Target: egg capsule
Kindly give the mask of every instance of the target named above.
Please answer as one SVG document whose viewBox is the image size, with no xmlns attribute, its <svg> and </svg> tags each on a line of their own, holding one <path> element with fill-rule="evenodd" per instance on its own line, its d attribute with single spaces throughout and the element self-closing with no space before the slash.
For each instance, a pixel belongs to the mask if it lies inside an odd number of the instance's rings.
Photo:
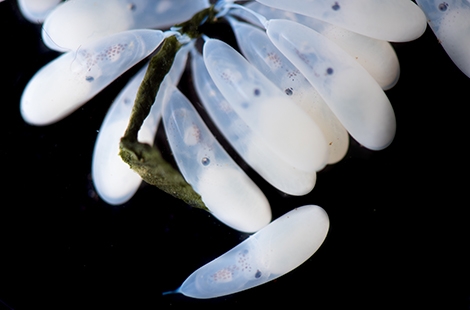
<svg viewBox="0 0 470 310">
<path fill-rule="evenodd" d="M 324 135 L 328 145 L 329 154 L 327 164 L 332 164 L 341 160 L 345 155 L 348 149 L 349 143 L 349 135 L 340 122 L 327 105 L 318 93 L 303 75 L 299 71 L 272 43 L 267 36 L 265 32 L 258 28 L 242 22 L 238 22 L 231 18 L 230 22 L 236 35 L 239 46 L 242 52 L 247 59 L 254 66 L 308 114 L 319 127 Z M 253 45 L 252 42 L 258 42 Z"/>
<path fill-rule="evenodd" d="M 190 297 L 204 299 L 217 297 L 236 293 L 265 283 L 275 279 L 291 271 L 300 265 L 313 255 L 321 245 L 326 237 L 329 227 L 329 219 L 326 212 L 320 207 L 313 205 L 307 205 L 293 210 L 280 217 L 223 255 L 203 266 L 190 275 L 176 291 Z"/>
<path fill-rule="evenodd" d="M 140 185 L 142 180 L 140 176 L 131 169 L 127 164 L 123 162 L 119 155 L 119 142 L 127 127 L 129 119 L 137 92 L 141 82 L 145 74 L 146 68 L 145 66 L 128 84 L 120 93 L 111 106 L 100 128 L 94 148 L 92 164 L 92 177 L 95 188 L 99 196 L 108 203 L 115 205 L 124 203 L 132 197 Z M 139 133 L 139 141 L 150 144 L 153 143 L 154 134 L 152 131 L 152 126 L 146 126 L 147 119 Z"/>
<path fill-rule="evenodd" d="M 123 161 L 119 155 L 119 145 L 121 137 L 123 136 L 127 127 L 137 92 L 146 72 L 147 66 L 144 66 L 120 93 L 109 109 L 99 131 L 95 145 L 92 162 L 92 176 L 94 185 L 99 196 L 109 204 L 117 205 L 124 203 L 130 199 L 138 189 L 141 183 L 141 177 L 136 173 Z M 142 126 L 138 134 L 138 141 L 152 145 L 154 140 L 161 114 L 161 100 L 156 100 Z M 185 66 L 189 49 L 193 46 L 191 42 L 178 51 L 173 64 L 165 79 L 169 80 L 175 85 L 179 81 Z"/>
<path fill-rule="evenodd" d="M 35 23 L 39 23 L 43 22 L 50 13 L 62 0 L 44 0 L 40 1 L 36 0 L 19 0 L 18 3 L 19 8 L 23 16 L 31 22 Z"/>
<path fill-rule="evenodd" d="M 417 0 L 418 4 L 427 16 L 428 23 L 446 52 L 458 68 L 470 78 L 470 52 L 469 48 L 470 40 L 470 2 L 466 1 L 455 1 L 457 0 L 443 1 L 439 0 L 427 1 Z"/>
<path fill-rule="evenodd" d="M 380 150 L 388 146 L 394 138 L 396 127 L 394 112 L 386 95 L 369 73 L 337 45 L 309 27 L 288 20 L 270 20 L 267 25 L 267 34 L 276 47 L 296 66 L 316 89 L 353 138 L 366 147 L 373 150 Z"/>
<path fill-rule="evenodd" d="M 118 77 L 147 56 L 159 46 L 164 38 L 163 32 L 154 30 L 130 30 L 107 37 L 83 46 L 77 50 L 65 53 L 40 69 L 28 83 L 21 98 L 20 109 L 24 120 L 33 125 L 47 125 L 62 119 L 93 97 Z"/>
<path fill-rule="evenodd" d="M 216 85 L 233 109 L 246 124 L 263 139 L 273 152 L 283 160 L 300 170 L 310 172 L 321 170 L 326 165 L 328 158 L 328 147 L 323 133 L 313 120 L 283 92 L 229 45 L 216 39 L 210 39 L 205 42 L 203 50 L 204 62 L 211 77 Z"/>
<path fill-rule="evenodd" d="M 271 209 L 265 196 L 256 185 L 232 159 L 211 133 L 187 98 L 175 87 L 161 84 L 165 92 L 161 98 L 163 109 L 162 116 L 165 130 L 177 165 L 185 179 L 201 197 L 204 203 L 213 215 L 227 225 L 237 230 L 248 232 L 257 231 L 269 223 L 271 219 Z"/>
<path fill-rule="evenodd" d="M 94 0 L 71 0 L 61 4 L 46 18 L 42 30 L 43 41 L 49 48 L 59 51 L 66 51 L 75 50 L 89 42 L 120 32 L 133 29 L 164 29 L 178 23 L 186 21 L 195 13 L 209 6 L 208 0 L 155 0 L 151 1 L 145 0 L 110 0 L 106 1 Z"/>
<path fill-rule="evenodd" d="M 409 0 L 384 0 L 378 1 L 372 0 L 350 1 L 340 0 L 336 1 L 324 0 L 294 0 L 290 1 L 280 0 L 255 0 L 268 6 L 309 16 L 342 27 L 351 31 L 385 41 L 400 42 L 410 41 L 416 39 L 422 35 L 426 28 L 426 18 L 423 13 L 416 4 Z"/>
<path fill-rule="evenodd" d="M 349 54 L 369 72 L 384 90 L 392 88 L 398 81 L 400 70 L 398 58 L 393 48 L 389 42 L 368 37 L 335 25 L 307 16 L 273 8 L 263 5 L 257 2 L 251 2 L 245 6 L 256 12 L 261 14 L 268 19 L 285 19 L 294 21 L 309 27 L 320 33 L 337 44 Z M 254 24 L 258 24 L 262 27 L 259 22 L 252 14 L 240 9 L 234 13 L 238 15 Z"/>
<path fill-rule="evenodd" d="M 269 147 L 234 111 L 215 85 L 210 76 L 206 68 L 202 57 L 197 51 L 192 50 L 192 72 L 197 93 L 206 110 L 218 128 L 242 158 L 258 173 L 268 182 L 279 190 L 291 195 L 305 195 L 313 189 L 316 179 L 316 172 L 310 173 L 297 169 L 281 159 L 277 155 L 271 151 Z"/>
</svg>

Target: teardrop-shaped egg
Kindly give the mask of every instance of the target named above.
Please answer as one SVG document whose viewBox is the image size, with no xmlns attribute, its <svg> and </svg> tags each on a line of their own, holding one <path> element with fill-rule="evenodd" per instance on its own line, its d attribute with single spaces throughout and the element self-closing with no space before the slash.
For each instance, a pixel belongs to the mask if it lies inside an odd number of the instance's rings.
<svg viewBox="0 0 470 310">
<path fill-rule="evenodd" d="M 444 49 L 455 64 L 463 73 L 470 77 L 470 1 L 452 0 L 447 1 L 437 0 L 417 0 L 417 2 L 426 15 L 430 26 Z"/>
<path fill-rule="evenodd" d="M 343 0 L 334 1 L 330 0 L 293 0 L 289 1 L 281 0 L 255 0 L 268 6 L 313 17 L 318 19 L 370 37 L 382 40 L 396 42 L 401 42 L 410 41 L 416 39 L 422 35 L 426 28 L 426 18 L 423 13 L 416 4 L 409 0 L 361 0 L 357 1 Z"/>
<path fill-rule="evenodd" d="M 195 13 L 209 6 L 208 0 L 151 0 L 135 0 L 131 1 L 125 0 L 69 0 L 59 5 L 45 20 L 42 30 L 43 41 L 49 48 L 59 51 L 74 51 L 92 41 L 120 32 L 133 29 L 164 29 L 189 19 Z"/>
<path fill-rule="evenodd" d="M 193 50 L 192 53 L 192 72 L 197 93 L 206 110 L 218 128 L 242 158 L 258 173 L 268 182 L 279 190 L 291 195 L 305 195 L 313 189 L 316 179 L 316 172 L 311 173 L 299 170 L 281 159 L 274 153 L 270 149 L 268 145 L 254 132 L 243 121 L 234 111 L 215 85 L 210 76 L 206 68 L 202 57 L 198 52 Z"/>
<path fill-rule="evenodd" d="M 267 34 L 276 47 L 298 68 L 316 89 L 347 130 L 360 143 L 371 150 L 380 150 L 388 146 L 394 138 L 396 127 L 395 116 L 391 105 L 386 95 L 369 73 L 337 45 L 309 27 L 288 20 L 269 20 L 267 27 Z"/>
<path fill-rule="evenodd" d="M 26 86 L 21 99 L 20 108 L 24 121 L 34 125 L 46 125 L 58 121 L 71 113 L 98 93 L 118 77 L 147 56 L 159 46 L 164 38 L 163 32 L 154 30 L 130 30 L 95 41 L 75 51 L 66 53 L 46 65 L 36 73 Z"/>
<path fill-rule="evenodd" d="M 368 37 L 346 29 L 308 16 L 277 9 L 263 5 L 257 2 L 251 2 L 245 6 L 263 15 L 268 19 L 284 19 L 291 20 L 309 27 L 320 33 L 337 44 L 349 54 L 369 72 L 384 90 L 392 88 L 398 81 L 400 70 L 398 58 L 393 48 L 389 42 Z M 248 20 L 252 23 L 259 24 L 253 16 L 244 10 L 239 9 L 235 13 L 243 18 Z"/>
<path fill-rule="evenodd" d="M 325 211 L 320 207 L 313 205 L 307 205 L 293 210 L 280 217 L 223 255 L 203 266 L 190 275 L 176 292 L 195 298 L 207 299 L 236 293 L 265 283 L 286 274 L 300 265 L 313 255 L 321 245 L 326 237 L 329 227 L 329 220 Z"/>
<path fill-rule="evenodd" d="M 213 215 L 227 225 L 237 230 L 248 232 L 255 232 L 268 224 L 271 220 L 271 211 L 269 203 L 264 195 L 256 185 L 233 160 L 217 141 L 186 97 L 174 86 L 161 84 L 166 93 L 162 97 L 163 110 L 162 115 L 165 131 L 176 162 L 181 173 L 185 179 L 201 197 L 204 203 Z"/>
<path fill-rule="evenodd" d="M 92 163 L 92 177 L 94 185 L 99 196 L 108 203 L 115 205 L 124 203 L 132 197 L 137 190 L 142 181 L 141 177 L 130 168 L 127 164 L 123 162 L 119 155 L 119 142 L 127 127 L 135 98 L 139 87 L 145 74 L 147 66 L 145 66 L 126 86 L 120 93 L 111 106 L 102 124 L 98 134 L 94 149 Z M 141 130 L 139 133 L 139 141 L 151 144 L 153 143 L 153 134 L 151 130 Z M 142 128 L 147 128 L 144 124 Z"/>
<path fill-rule="evenodd" d="M 31 22 L 35 23 L 39 23 L 43 22 L 50 13 L 62 0 L 18 0 L 18 5 L 21 12 L 23 16 Z"/>
<path fill-rule="evenodd" d="M 203 52 L 204 59 L 208 72 L 220 91 L 240 118 L 269 145 L 270 149 L 282 159 L 302 171 L 311 172 L 320 170 L 326 165 L 328 158 L 328 149 L 326 140 L 322 132 L 312 119 L 283 92 L 229 45 L 216 39 L 210 39 L 205 42 Z"/>
<path fill-rule="evenodd" d="M 299 71 L 271 42 L 265 32 L 260 29 L 245 23 L 238 22 L 233 19 L 229 20 L 236 35 L 239 46 L 246 59 L 276 85 L 312 118 L 322 131 L 328 144 L 329 153 L 328 164 L 332 164 L 341 160 L 345 155 L 348 149 L 349 143 L 349 135 L 345 129 L 315 89 Z M 258 42 L 253 45 L 252 42 Z"/>
</svg>

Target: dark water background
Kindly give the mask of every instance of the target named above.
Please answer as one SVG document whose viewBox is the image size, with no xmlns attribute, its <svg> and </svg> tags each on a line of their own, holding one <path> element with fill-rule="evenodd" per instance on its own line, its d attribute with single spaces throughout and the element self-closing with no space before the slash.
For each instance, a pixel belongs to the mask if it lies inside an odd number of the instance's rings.
<svg viewBox="0 0 470 310">
<path fill-rule="evenodd" d="M 332 309 L 344 308 L 373 309 L 397 308 L 404 309 L 470 309 L 468 281 L 469 216 L 467 167 L 468 141 L 468 112 L 470 80 L 453 65 L 429 29 L 416 41 L 394 45 L 401 64 L 401 76 L 397 85 L 387 93 L 395 110 L 397 119 L 397 135 L 391 147 L 379 152 L 366 151 L 353 141 L 345 159 L 319 173 L 316 187 L 308 196 L 288 197 L 275 190 L 250 171 L 271 202 L 274 218 L 304 204 L 319 204 L 330 216 L 331 228 L 326 240 L 318 252 L 299 268 L 275 281 L 245 292 L 210 300 L 197 300 L 178 295 L 161 296 L 161 292 L 176 289 L 191 272 L 236 245 L 247 237 L 228 228 L 203 211 L 196 210 L 144 183 L 133 199 L 121 206 L 110 206 L 97 197 L 90 178 L 92 152 L 97 133 L 108 107 L 130 76 L 125 75 L 67 118 L 51 126 L 37 127 L 24 123 L 19 112 L 19 100 L 26 83 L 42 66 L 59 55 L 47 49 L 41 42 L 40 26 L 29 23 L 18 13 L 16 2 L 11 0 L 0 3 L 1 123 L 2 200 L 0 204 L 0 309 L 152 309 L 183 305 L 188 306 L 226 305 L 268 307 L 284 302 L 293 308 Z M 213 33 L 231 40 L 227 28 L 220 26 Z M 191 95 L 185 79 L 180 86 Z"/>
</svg>

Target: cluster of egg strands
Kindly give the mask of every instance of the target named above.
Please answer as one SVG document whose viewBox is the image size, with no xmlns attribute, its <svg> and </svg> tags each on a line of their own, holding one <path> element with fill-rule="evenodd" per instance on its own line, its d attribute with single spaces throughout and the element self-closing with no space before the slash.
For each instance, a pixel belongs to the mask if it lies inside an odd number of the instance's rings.
<svg viewBox="0 0 470 310">
<path fill-rule="evenodd" d="M 268 201 L 262 192 L 258 187 L 233 160 L 211 133 L 189 100 L 173 85 L 168 85 L 165 80 L 158 91 L 162 93 L 162 118 L 166 134 L 176 162 L 181 173 L 185 179 L 201 197 L 204 203 L 212 214 L 225 224 L 237 230 L 247 232 L 255 232 L 268 224 L 271 220 L 271 209 Z"/>
<path fill-rule="evenodd" d="M 286 274 L 300 265 L 313 255 L 321 245 L 326 237 L 329 227 L 329 219 L 325 211 L 320 207 L 313 205 L 307 205 L 295 209 L 278 218 L 268 225 L 226 253 L 198 269 L 189 276 L 177 290 L 167 293 L 181 293 L 189 297 L 207 299 L 232 294 L 260 285 Z"/>
<path fill-rule="evenodd" d="M 126 130 L 138 89 L 144 77 L 147 68 L 146 64 L 134 77 L 119 94 L 109 109 L 99 131 L 95 144 L 92 163 L 92 172 L 93 182 L 100 197 L 108 203 L 116 205 L 121 204 L 129 200 L 135 193 L 138 189 L 141 182 L 141 177 L 136 173 L 125 163 L 124 163 L 119 155 L 119 143 Z M 161 100 L 155 100 L 150 112 L 143 124 L 138 134 L 138 141 L 152 145 L 154 140 L 161 114 Z M 193 46 L 191 42 L 181 48 L 176 54 L 175 59 L 169 72 L 165 77 L 168 83 L 177 84 L 184 70 L 189 49 Z M 161 96 L 161 91 L 156 96 Z"/>
<path fill-rule="evenodd" d="M 438 0 L 417 0 L 418 4 L 425 13 L 431 28 L 446 52 L 459 69 L 470 78 L 470 2 L 465 0 L 450 0 L 446 1 Z"/>
<path fill-rule="evenodd" d="M 23 119 L 27 122 L 34 125 L 45 125 L 53 123 L 67 116 L 93 97 L 118 77 L 150 54 L 160 45 L 164 38 L 163 32 L 158 30 L 129 30 L 97 40 L 82 46 L 78 50 L 65 53 L 40 69 L 28 83 L 23 93 L 20 104 L 20 109 Z"/>
<path fill-rule="evenodd" d="M 175 24 L 183 22 L 191 18 L 194 14 L 210 5 L 208 0 L 134 0 L 130 1 L 126 0 L 69 0 L 58 5 L 45 19 L 42 33 L 43 41 L 49 48 L 60 51 L 75 50 L 87 43 L 113 34 L 132 29 L 165 29 Z"/>
</svg>

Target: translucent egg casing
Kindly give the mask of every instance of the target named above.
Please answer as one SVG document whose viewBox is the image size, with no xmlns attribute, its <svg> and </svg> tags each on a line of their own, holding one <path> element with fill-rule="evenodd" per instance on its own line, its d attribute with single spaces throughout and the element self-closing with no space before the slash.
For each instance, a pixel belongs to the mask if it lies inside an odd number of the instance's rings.
<svg viewBox="0 0 470 310">
<path fill-rule="evenodd" d="M 108 203 L 116 205 L 124 203 L 132 197 L 138 189 L 141 182 L 141 177 L 136 173 L 123 161 L 119 155 L 119 143 L 127 127 L 137 93 L 139 87 L 144 77 L 147 67 L 145 65 L 126 86 L 120 93 L 110 108 L 102 124 L 97 137 L 93 154 L 92 167 L 92 176 L 95 187 L 99 196 Z M 156 100 L 142 126 L 138 135 L 138 141 L 152 145 L 154 140 L 161 114 L 161 100 Z M 185 66 L 189 49 L 194 44 L 190 43 L 180 49 L 176 55 L 174 62 L 169 72 L 165 78 L 175 84 L 179 81 Z"/>
<path fill-rule="evenodd" d="M 470 1 L 454 0 L 447 1 L 435 0 L 417 0 L 417 2 L 426 15 L 430 26 L 441 44 L 449 56 L 458 68 L 470 78 Z"/>
<path fill-rule="evenodd" d="M 278 189 L 290 195 L 305 195 L 313 189 L 316 179 L 316 173 L 307 172 L 297 169 L 281 159 L 274 153 L 270 149 L 262 139 L 246 125 L 235 112 L 217 88 L 211 78 L 206 68 L 202 57 L 197 51 L 193 50 L 192 57 L 192 72 L 197 93 L 206 110 L 218 128 L 242 158 L 269 183 Z"/>
<path fill-rule="evenodd" d="M 318 19 L 370 37 L 382 40 L 396 42 L 401 42 L 410 41 L 416 39 L 422 35 L 426 28 L 426 18 L 421 10 L 411 0 L 366 0 L 354 1 L 340 0 L 336 1 L 326 0 L 294 0 L 290 1 L 280 0 L 255 0 L 268 6 L 313 17 Z"/>
<path fill-rule="evenodd" d="M 21 99 L 20 108 L 24 120 L 33 125 L 46 125 L 58 121 L 72 112 L 93 97 L 123 73 L 147 56 L 159 46 L 164 38 L 163 32 L 154 30 L 130 30 L 107 37 L 83 46 L 77 50 L 66 53 L 46 65 L 36 73 L 26 86 Z"/>
<path fill-rule="evenodd" d="M 312 118 L 322 131 L 327 142 L 329 151 L 328 164 L 332 164 L 341 160 L 345 155 L 348 149 L 349 143 L 349 135 L 343 126 L 318 93 L 303 75 L 299 71 L 271 42 L 265 32 L 260 29 L 245 23 L 238 22 L 233 19 L 229 20 L 236 35 L 239 46 L 242 52 L 249 62 L 254 66 L 276 85 Z"/>
<path fill-rule="evenodd" d="M 400 73 L 400 68 L 398 58 L 393 48 L 389 42 L 368 37 L 346 29 L 308 16 L 277 9 L 263 5 L 257 2 L 251 2 L 245 6 L 263 15 L 268 19 L 285 19 L 294 21 L 309 27 L 320 33 L 337 44 L 349 54 L 369 72 L 384 90 L 390 89 L 397 83 Z M 234 13 L 255 24 L 260 24 L 250 13 L 240 9 Z"/>
<path fill-rule="evenodd" d="M 269 20 L 267 27 L 267 34 L 276 47 L 296 66 L 316 89 L 354 139 L 366 147 L 373 150 L 379 150 L 388 146 L 394 138 L 396 127 L 395 116 L 391 105 L 387 97 L 381 88 L 369 73 L 336 44 L 312 29 L 303 25 L 288 20 Z"/>
<path fill-rule="evenodd" d="M 328 147 L 324 136 L 321 130 L 309 116 L 300 108 L 283 92 L 229 45 L 216 39 L 210 39 L 205 42 L 203 50 L 204 61 L 211 78 L 233 109 L 246 124 L 263 139 L 273 152 L 283 160 L 300 170 L 310 172 L 321 170 L 326 165 L 328 158 Z"/>
<path fill-rule="evenodd" d="M 19 8 L 23 16 L 31 22 L 35 23 L 39 23 L 43 22 L 50 13 L 62 0 L 41 0 L 43 1 L 35 0 L 19 0 L 18 3 Z"/>
<path fill-rule="evenodd" d="M 45 43 L 49 48 L 60 51 L 73 51 L 89 42 L 120 32 L 133 29 L 164 29 L 189 19 L 197 12 L 209 6 L 208 0 L 149 0 L 109 0 L 105 1 L 97 0 L 69 0 L 59 5 L 45 20 L 42 31 L 42 36 Z"/>
<path fill-rule="evenodd" d="M 303 263 L 317 251 L 326 237 L 329 227 L 329 220 L 325 211 L 320 207 L 313 205 L 307 205 L 293 210 L 274 221 L 223 255 L 203 266 L 190 275 L 176 292 L 195 298 L 212 298 L 232 294 L 260 285 L 277 278 L 289 272 Z"/>
<path fill-rule="evenodd" d="M 184 178 L 201 197 L 206 206 L 214 216 L 227 225 L 235 229 L 246 232 L 253 232 L 259 230 L 271 221 L 271 210 L 267 199 L 258 187 L 230 157 L 211 133 L 189 101 L 176 87 L 164 86 L 165 93 L 162 97 L 163 103 L 163 109 L 162 116 L 166 133 L 176 162 Z"/>
<path fill-rule="evenodd" d="M 119 155 L 119 142 L 127 127 L 138 88 L 145 74 L 147 66 L 145 66 L 128 84 L 120 93 L 111 106 L 100 128 L 94 148 L 92 164 L 92 177 L 94 185 L 99 196 L 108 203 L 115 205 L 124 203 L 132 197 L 141 183 L 141 177 L 131 169 L 127 164 L 123 162 Z M 147 119 L 139 133 L 139 141 L 153 145 L 154 134 L 152 125 L 148 126 Z M 154 110 L 150 115 L 154 115 Z"/>
</svg>

